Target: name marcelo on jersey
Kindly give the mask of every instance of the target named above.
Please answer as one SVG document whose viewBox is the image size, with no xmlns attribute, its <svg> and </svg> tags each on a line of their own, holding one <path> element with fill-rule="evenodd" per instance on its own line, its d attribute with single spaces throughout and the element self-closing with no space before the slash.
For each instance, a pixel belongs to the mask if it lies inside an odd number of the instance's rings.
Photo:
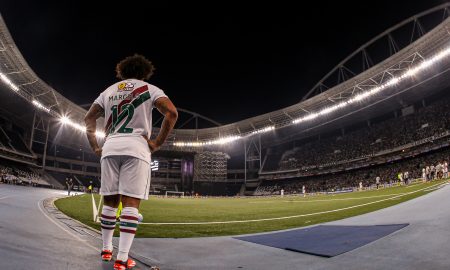
<svg viewBox="0 0 450 270">
<path fill-rule="evenodd" d="M 133 98 L 135 96 L 131 93 L 127 94 L 120 95 L 116 95 L 110 96 L 108 100 L 109 102 L 113 101 L 128 100 Z"/>
</svg>

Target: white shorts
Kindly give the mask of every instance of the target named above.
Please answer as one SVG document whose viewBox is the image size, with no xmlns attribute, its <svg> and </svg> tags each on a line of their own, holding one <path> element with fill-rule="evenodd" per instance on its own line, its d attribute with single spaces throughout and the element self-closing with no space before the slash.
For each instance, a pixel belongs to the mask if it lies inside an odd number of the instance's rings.
<svg viewBox="0 0 450 270">
<path fill-rule="evenodd" d="M 135 157 L 129 156 L 108 156 L 101 159 L 101 180 L 100 195 L 115 195 L 120 194 L 135 198 L 147 200 L 149 192 L 151 172 L 149 163 Z"/>
</svg>

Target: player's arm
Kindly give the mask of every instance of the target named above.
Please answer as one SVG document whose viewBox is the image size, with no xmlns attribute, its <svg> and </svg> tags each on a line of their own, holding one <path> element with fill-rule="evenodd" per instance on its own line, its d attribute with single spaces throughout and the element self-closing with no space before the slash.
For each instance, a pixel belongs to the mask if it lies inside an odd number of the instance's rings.
<svg viewBox="0 0 450 270">
<path fill-rule="evenodd" d="M 96 103 L 93 103 L 86 115 L 84 119 L 86 127 L 86 132 L 89 143 L 91 147 L 97 156 L 101 157 L 102 151 L 98 144 L 96 136 L 96 120 L 104 115 L 104 111 L 102 107 Z"/>
<path fill-rule="evenodd" d="M 155 106 L 158 110 L 164 117 L 161 127 L 157 136 L 155 140 L 147 140 L 151 152 L 157 151 L 166 140 L 168 136 L 172 130 L 176 122 L 178 117 L 178 113 L 176 108 L 169 98 L 165 97 L 161 97 L 155 101 Z"/>
</svg>

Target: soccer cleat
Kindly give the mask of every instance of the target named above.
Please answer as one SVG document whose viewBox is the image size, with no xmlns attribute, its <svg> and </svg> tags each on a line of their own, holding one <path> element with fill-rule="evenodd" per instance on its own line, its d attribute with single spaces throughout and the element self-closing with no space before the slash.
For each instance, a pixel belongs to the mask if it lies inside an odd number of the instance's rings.
<svg viewBox="0 0 450 270">
<path fill-rule="evenodd" d="M 117 270 L 123 270 L 132 269 L 135 265 L 136 267 L 136 262 L 133 260 L 129 258 L 127 261 L 116 260 L 114 264 L 114 269 Z"/>
<path fill-rule="evenodd" d="M 112 251 L 108 250 L 103 250 L 101 253 L 102 260 L 105 261 L 111 261 L 112 257 Z"/>
</svg>

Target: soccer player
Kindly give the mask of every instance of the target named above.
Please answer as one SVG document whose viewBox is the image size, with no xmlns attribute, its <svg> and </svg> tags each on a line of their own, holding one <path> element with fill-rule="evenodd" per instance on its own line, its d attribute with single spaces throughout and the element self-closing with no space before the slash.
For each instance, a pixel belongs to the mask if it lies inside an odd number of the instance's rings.
<svg viewBox="0 0 450 270">
<path fill-rule="evenodd" d="M 448 178 L 448 165 L 447 161 L 445 161 L 443 167 L 444 165 L 444 170 L 443 168 L 444 174 L 444 178 Z"/>
<path fill-rule="evenodd" d="M 72 178 L 66 178 L 66 183 L 68 192 L 68 196 L 70 196 L 71 190 L 74 184 L 73 183 Z"/>
<path fill-rule="evenodd" d="M 431 165 L 430 168 L 430 180 L 432 180 L 430 181 L 435 180 L 436 174 L 435 166 L 433 165 Z"/>
<path fill-rule="evenodd" d="M 378 175 L 376 178 L 376 188 L 378 191 L 380 184 L 380 178 Z"/>
<path fill-rule="evenodd" d="M 157 151 L 165 141 L 176 123 L 178 114 L 174 105 L 161 89 L 144 81 L 149 79 L 153 73 L 154 68 L 151 62 L 141 55 L 135 55 L 126 58 L 117 64 L 116 69 L 117 77 L 121 80 L 107 88 L 95 101 L 85 116 L 85 120 L 88 140 L 95 154 L 101 158 L 101 183 L 100 194 L 104 196 L 104 205 L 101 215 L 101 222 L 103 247 L 101 254 L 103 261 L 110 261 L 112 257 L 112 238 L 116 223 L 116 212 L 120 201 L 123 206 L 120 218 L 120 233 L 118 253 L 114 266 L 116 270 L 132 269 L 136 264 L 128 255 L 138 226 L 138 208 L 142 199 L 147 200 L 150 186 L 150 167 L 151 153 Z M 150 140 L 152 125 L 152 111 L 155 107 L 165 116 L 158 134 L 154 140 Z M 102 149 L 96 139 L 96 119 L 105 116 L 105 129 L 106 139 Z"/>
<path fill-rule="evenodd" d="M 398 172 L 398 177 L 399 183 L 398 181 L 398 186 L 403 185 L 403 173 L 401 172 L 399 174 Z"/>
<path fill-rule="evenodd" d="M 306 188 L 304 184 L 302 187 L 302 192 L 304 198 L 306 195 Z"/>
</svg>

